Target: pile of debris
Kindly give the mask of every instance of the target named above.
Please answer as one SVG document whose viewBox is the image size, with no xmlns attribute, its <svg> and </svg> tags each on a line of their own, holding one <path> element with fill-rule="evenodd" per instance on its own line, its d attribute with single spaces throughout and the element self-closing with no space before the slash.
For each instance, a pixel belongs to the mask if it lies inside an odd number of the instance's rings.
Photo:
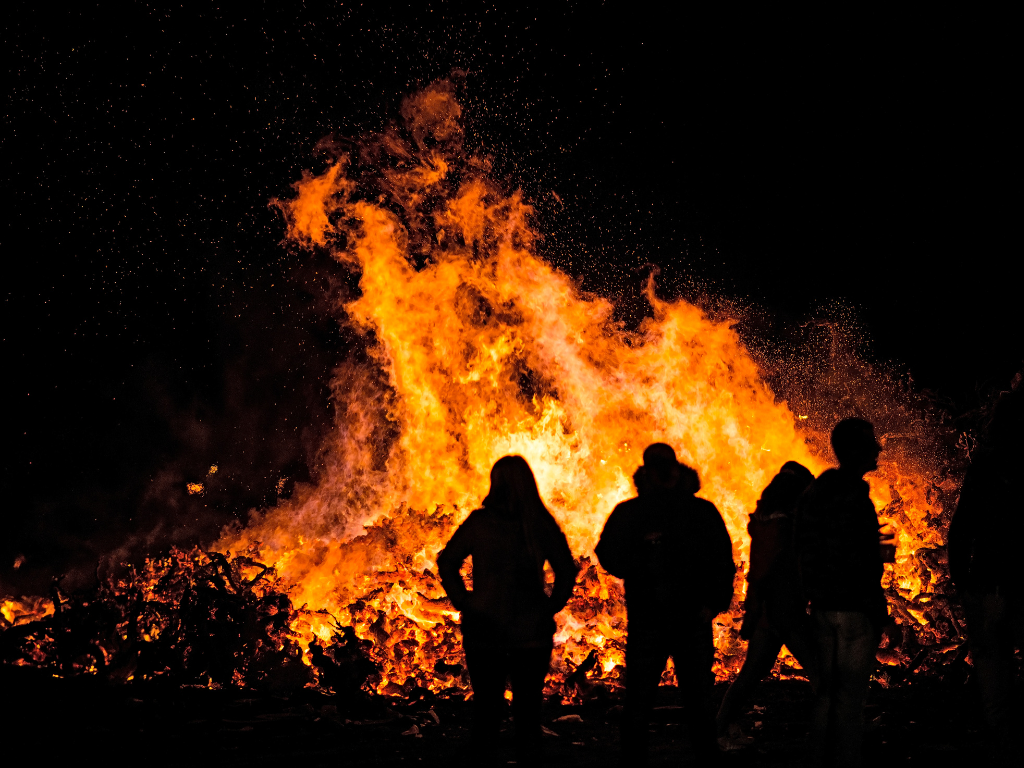
<svg viewBox="0 0 1024 768">
<path fill-rule="evenodd" d="M 303 649 L 293 629 L 310 612 L 295 607 L 273 569 L 258 561 L 258 548 L 243 555 L 230 556 L 197 548 L 187 551 L 173 548 L 167 555 L 148 559 L 104 580 L 89 593 L 69 595 L 62 591 L 59 578 L 53 582 L 49 601 L 38 600 L 31 606 L 12 607 L 0 619 L 0 663 L 46 670 L 59 677 L 94 676 L 117 684 L 160 680 L 173 687 L 246 688 L 278 693 L 316 685 L 346 695 L 354 694 L 378 672 L 365 653 L 370 642 L 357 639 L 351 627 L 336 626 L 332 642 L 310 646 L 312 666 L 303 660 Z"/>
</svg>

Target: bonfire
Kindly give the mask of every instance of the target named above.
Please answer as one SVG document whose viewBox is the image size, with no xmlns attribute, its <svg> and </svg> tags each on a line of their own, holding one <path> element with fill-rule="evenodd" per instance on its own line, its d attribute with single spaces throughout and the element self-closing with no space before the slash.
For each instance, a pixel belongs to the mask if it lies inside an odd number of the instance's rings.
<svg viewBox="0 0 1024 768">
<path fill-rule="evenodd" d="M 104 675 L 123 682 L 164 678 L 179 685 L 260 687 L 317 686 L 327 690 L 409 696 L 421 691 L 464 697 L 469 692 L 456 613 L 440 587 L 434 559 L 456 527 L 485 496 L 490 466 L 504 454 L 521 454 L 531 464 L 544 499 L 568 537 L 582 569 L 573 599 L 560 615 L 547 693 L 567 701 L 614 693 L 621 687 L 627 626 L 621 582 L 600 569 L 592 552 L 614 504 L 633 495 L 631 478 L 649 442 L 667 442 L 701 475 L 702 495 L 720 508 L 731 535 L 738 569 L 733 607 L 715 621 L 716 675 L 728 680 L 741 666 L 745 647 L 738 637 L 748 545 L 745 525 L 762 489 L 786 461 L 797 460 L 817 474 L 832 463 L 824 436 L 839 417 L 858 414 L 873 421 L 885 445 L 879 470 L 868 478 L 880 519 L 896 530 L 897 553 L 883 580 L 899 632 L 888 634 L 879 655 L 886 684 L 945 666 L 957 657 L 963 642 L 961 616 L 945 596 L 948 579 L 942 544 L 959 485 L 955 453 L 937 443 L 934 418 L 914 394 L 865 364 L 838 341 L 824 358 L 793 360 L 756 351 L 740 337 L 735 316 L 718 315 L 687 300 L 659 298 L 653 273 L 646 281 L 647 318 L 632 327 L 617 320 L 611 300 L 581 291 L 578 282 L 543 259 L 532 207 L 522 192 L 492 177 L 490 158 L 465 144 L 462 108 L 453 84 L 440 81 L 407 98 L 394 125 L 341 148 L 322 142 L 320 168 L 295 181 L 293 196 L 270 202 L 284 217 L 287 246 L 342 263 L 359 287 L 334 309 L 357 341 L 332 374 L 335 421 L 315 480 L 194 552 L 176 550 L 124 569 L 92 596 L 67 596 L 56 582 L 49 597 L 8 596 L 3 602 L 3 657 L 10 663 L 48 668 L 58 675 Z M 783 656 L 775 674 L 800 676 L 794 659 Z"/>
</svg>

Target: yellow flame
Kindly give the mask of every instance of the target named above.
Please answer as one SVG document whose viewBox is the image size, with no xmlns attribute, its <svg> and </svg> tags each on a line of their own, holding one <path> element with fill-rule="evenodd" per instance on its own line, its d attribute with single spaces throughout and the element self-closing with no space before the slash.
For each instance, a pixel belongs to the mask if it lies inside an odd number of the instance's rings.
<svg viewBox="0 0 1024 768">
<path fill-rule="evenodd" d="M 648 443 L 663 440 L 700 473 L 703 496 L 719 506 L 732 537 L 737 561 L 747 560 L 746 521 L 761 491 L 786 460 L 799 461 L 817 474 L 828 465 L 810 449 L 795 424 L 806 420 L 776 398 L 734 328 L 685 301 L 661 301 L 650 279 L 645 290 L 654 314 L 631 332 L 616 322 L 609 300 L 583 292 L 574 280 L 538 256 L 531 209 L 518 191 L 505 195 L 486 177 L 484 161 L 459 159 L 458 105 L 442 87 L 415 96 L 402 108 L 414 137 L 432 129 L 441 146 L 425 152 L 404 144 L 399 165 L 385 173 L 392 200 L 357 195 L 343 159 L 318 176 L 304 174 L 291 201 L 273 201 L 285 215 L 290 240 L 323 249 L 359 273 L 359 295 L 340 308 L 348 323 L 367 339 L 370 363 L 345 362 L 332 382 L 337 424 L 324 453 L 326 469 L 316 486 L 299 486 L 291 498 L 253 517 L 248 528 L 226 532 L 217 547 L 239 551 L 260 541 L 263 555 L 294 588 L 295 603 L 329 611 L 375 643 L 376 660 L 387 667 L 378 691 L 389 692 L 408 678 L 437 689 L 452 682 L 433 670 L 434 662 L 458 657 L 457 613 L 447 604 L 433 571 L 435 556 L 455 527 L 486 495 L 489 468 L 502 454 L 520 453 L 531 463 L 543 497 L 580 557 L 589 557 L 614 504 L 633 495 L 631 477 Z M 596 648 L 605 674 L 622 664 L 625 610 L 620 583 L 595 566 L 584 571 L 573 602 L 558 618 L 561 655 L 578 663 Z M 907 521 L 895 521 L 901 555 L 932 541 L 920 477 L 888 462 L 870 485 L 878 508 L 890 504 L 893 488 L 902 494 Z M 722 675 L 739 664 L 738 606 L 715 626 Z M 428 195 L 441 196 L 429 217 L 414 218 Z M 464 169 L 459 183 L 446 186 L 454 163 Z M 410 248 L 418 227 L 436 230 Z M 324 632 L 308 628 L 306 639 Z"/>
</svg>

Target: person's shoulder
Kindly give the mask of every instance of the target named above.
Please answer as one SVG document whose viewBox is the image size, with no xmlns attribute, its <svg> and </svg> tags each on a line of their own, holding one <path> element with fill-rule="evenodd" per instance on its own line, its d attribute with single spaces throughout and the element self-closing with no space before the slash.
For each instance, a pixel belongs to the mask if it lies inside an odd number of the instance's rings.
<svg viewBox="0 0 1024 768">
<path fill-rule="evenodd" d="M 814 509 L 818 507 L 823 499 L 831 495 L 833 476 L 829 474 L 836 471 L 830 468 L 814 479 L 797 499 L 795 508 L 797 517 L 806 517 L 812 513 Z"/>
<path fill-rule="evenodd" d="M 971 463 L 965 474 L 965 483 L 969 481 L 989 481 L 1001 474 L 1005 464 L 1000 461 L 1000 457 L 990 449 L 983 448 L 976 451 L 971 458 Z"/>
<path fill-rule="evenodd" d="M 643 508 L 640 501 L 639 497 L 634 497 L 617 504 L 609 516 L 608 523 L 612 523 L 616 524 L 625 522 L 641 514 Z"/>
<path fill-rule="evenodd" d="M 790 518 L 786 515 L 781 513 L 768 513 L 761 511 L 755 511 L 749 515 L 748 524 L 748 532 L 754 530 L 764 530 L 785 523 Z"/>
<path fill-rule="evenodd" d="M 549 512 L 541 517 L 541 528 L 546 534 L 559 536 L 565 539 L 565 537 L 560 525 L 554 516 Z"/>
<path fill-rule="evenodd" d="M 694 496 L 691 502 L 691 513 L 687 516 L 697 518 L 702 529 L 708 531 L 728 531 L 725 520 L 715 504 L 706 499 L 701 498 Z"/>
<path fill-rule="evenodd" d="M 472 549 L 480 539 L 483 519 L 486 511 L 481 508 L 473 511 L 457 526 L 444 548 L 439 554 L 438 562 L 440 567 L 442 561 L 457 557 L 456 553 L 465 551 L 467 548 Z"/>
<path fill-rule="evenodd" d="M 627 513 L 640 510 L 642 508 L 641 499 L 637 496 L 618 503 L 613 510 L 612 514 L 619 512 Z"/>
<path fill-rule="evenodd" d="M 813 481 L 810 487 L 815 488 L 826 487 L 841 482 L 843 478 L 843 473 L 837 468 L 832 467 L 826 470 Z"/>
<path fill-rule="evenodd" d="M 721 514 L 715 504 L 709 500 L 695 496 L 689 502 L 690 508 L 698 513 L 708 517 L 713 516 L 721 517 Z"/>
<path fill-rule="evenodd" d="M 483 507 L 472 510 L 460 527 L 467 528 L 473 528 L 483 524 L 487 524 L 495 515 L 495 511 Z"/>
<path fill-rule="evenodd" d="M 844 485 L 844 475 L 836 468 L 831 468 L 826 470 L 814 480 L 810 484 L 802 495 L 803 500 L 812 499 L 819 497 L 831 495 Z"/>
</svg>

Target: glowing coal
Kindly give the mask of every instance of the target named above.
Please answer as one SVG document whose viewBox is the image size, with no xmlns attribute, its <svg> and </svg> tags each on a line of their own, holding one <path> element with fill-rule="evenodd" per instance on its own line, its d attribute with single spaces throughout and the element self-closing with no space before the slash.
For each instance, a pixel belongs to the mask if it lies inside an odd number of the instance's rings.
<svg viewBox="0 0 1024 768">
<path fill-rule="evenodd" d="M 538 257 L 531 208 L 518 191 L 507 194 L 488 177 L 489 162 L 463 148 L 459 106 L 448 84 L 437 84 L 407 99 L 402 111 L 406 122 L 364 142 L 359 158 L 340 156 L 320 175 L 305 174 L 292 200 L 274 201 L 286 217 L 288 238 L 299 246 L 323 251 L 359 274 L 359 296 L 339 307 L 339 317 L 365 337 L 370 363 L 342 363 L 333 382 L 337 427 L 325 451 L 326 467 L 318 483 L 224 536 L 217 548 L 238 551 L 259 541 L 263 558 L 275 564 L 297 603 L 328 611 L 375 642 L 375 658 L 385 672 L 380 689 L 413 683 L 437 689 L 451 683 L 433 672 L 436 663 L 458 660 L 458 633 L 434 574 L 434 557 L 452 531 L 486 493 L 488 470 L 499 456 L 518 452 L 530 462 L 546 501 L 586 568 L 576 597 L 559 619 L 559 655 L 571 666 L 596 651 L 608 675 L 623 661 L 624 609 L 619 583 L 591 564 L 593 547 L 613 504 L 632 495 L 631 477 L 648 442 L 665 441 L 701 473 L 704 497 L 714 501 L 727 521 L 738 561 L 747 555 L 746 519 L 763 488 L 785 460 L 797 460 L 817 473 L 827 464 L 808 447 L 808 431 L 771 389 L 734 328 L 684 301 L 662 302 L 649 281 L 646 293 L 654 314 L 633 331 L 614 321 L 611 302 L 582 292 L 573 280 Z M 880 510 L 890 503 L 893 488 L 912 489 L 926 484 L 892 455 L 871 485 Z M 935 541 L 923 507 L 897 521 L 901 556 Z M 719 675 L 735 669 L 739 652 L 731 616 L 718 622 Z M 910 570 L 899 575 L 901 586 L 921 591 Z M 903 495 L 903 510 L 919 501 Z"/>
<path fill-rule="evenodd" d="M 886 586 L 905 639 L 887 641 L 883 662 L 907 666 L 907 653 L 924 647 L 955 648 L 960 636 L 956 612 L 941 594 L 946 566 L 938 547 L 958 482 L 926 444 L 930 428 L 919 407 L 838 345 L 825 365 L 804 358 L 774 365 L 745 347 L 734 325 L 684 301 L 659 300 L 652 278 L 645 289 L 652 314 L 633 330 L 616 321 L 609 300 L 582 292 L 574 280 L 539 257 L 531 207 L 519 191 L 507 192 L 489 176 L 490 161 L 464 147 L 460 108 L 451 86 L 440 82 L 406 99 L 401 124 L 362 141 L 350 155 L 335 154 L 322 174 L 303 174 L 292 199 L 273 202 L 284 215 L 291 244 L 337 260 L 358 276 L 359 294 L 337 307 L 338 320 L 360 335 L 364 348 L 338 365 L 331 384 L 336 424 L 322 451 L 322 468 L 314 484 L 298 485 L 290 498 L 229 530 L 210 548 L 227 556 L 177 552 L 137 569 L 131 586 L 107 591 L 135 595 L 125 626 L 147 627 L 149 613 L 171 626 L 180 597 L 145 587 L 145 573 L 181 573 L 181 595 L 200 594 L 205 582 L 216 585 L 218 599 L 256 616 L 288 616 L 288 632 L 278 626 L 260 641 L 264 656 L 224 677 L 244 686 L 267 678 L 266 666 L 279 656 L 287 667 L 296 640 L 305 650 L 315 637 L 330 641 L 338 625 L 349 627 L 347 648 L 364 647 L 379 671 L 367 684 L 380 693 L 401 695 L 417 687 L 465 692 L 457 619 L 435 575 L 435 555 L 486 492 L 488 473 L 496 458 L 515 452 L 529 460 L 544 498 L 583 565 L 575 596 L 560 616 L 550 690 L 572 700 L 598 687 L 617 688 L 624 661 L 625 613 L 621 584 L 597 567 L 591 551 L 614 504 L 633 495 L 631 477 L 647 443 L 665 441 L 702 476 L 702 495 L 716 503 L 728 525 L 738 563 L 747 559 L 746 521 L 762 489 L 787 459 L 801 462 L 817 474 L 829 464 L 821 439 L 837 418 L 855 413 L 872 419 L 887 442 L 880 469 L 870 480 L 875 504 L 897 531 L 897 563 L 887 567 Z M 744 650 L 736 634 L 742 609 L 742 568 L 732 609 L 716 621 L 717 673 L 723 679 L 739 668 Z M 144 655 L 130 642 L 155 643 L 161 630 L 132 639 L 119 630 L 92 643 L 109 667 L 136 668 L 118 654 Z M 3 605 L 4 623 L 21 625 L 54 612 L 52 600 L 8 599 Z M 47 664 L 46 631 L 26 634 L 24 664 Z M 186 653 L 187 631 L 172 646 Z M 277 599 L 284 589 L 298 611 Z M 96 671 L 97 663 L 82 663 L 78 672 Z"/>
</svg>

